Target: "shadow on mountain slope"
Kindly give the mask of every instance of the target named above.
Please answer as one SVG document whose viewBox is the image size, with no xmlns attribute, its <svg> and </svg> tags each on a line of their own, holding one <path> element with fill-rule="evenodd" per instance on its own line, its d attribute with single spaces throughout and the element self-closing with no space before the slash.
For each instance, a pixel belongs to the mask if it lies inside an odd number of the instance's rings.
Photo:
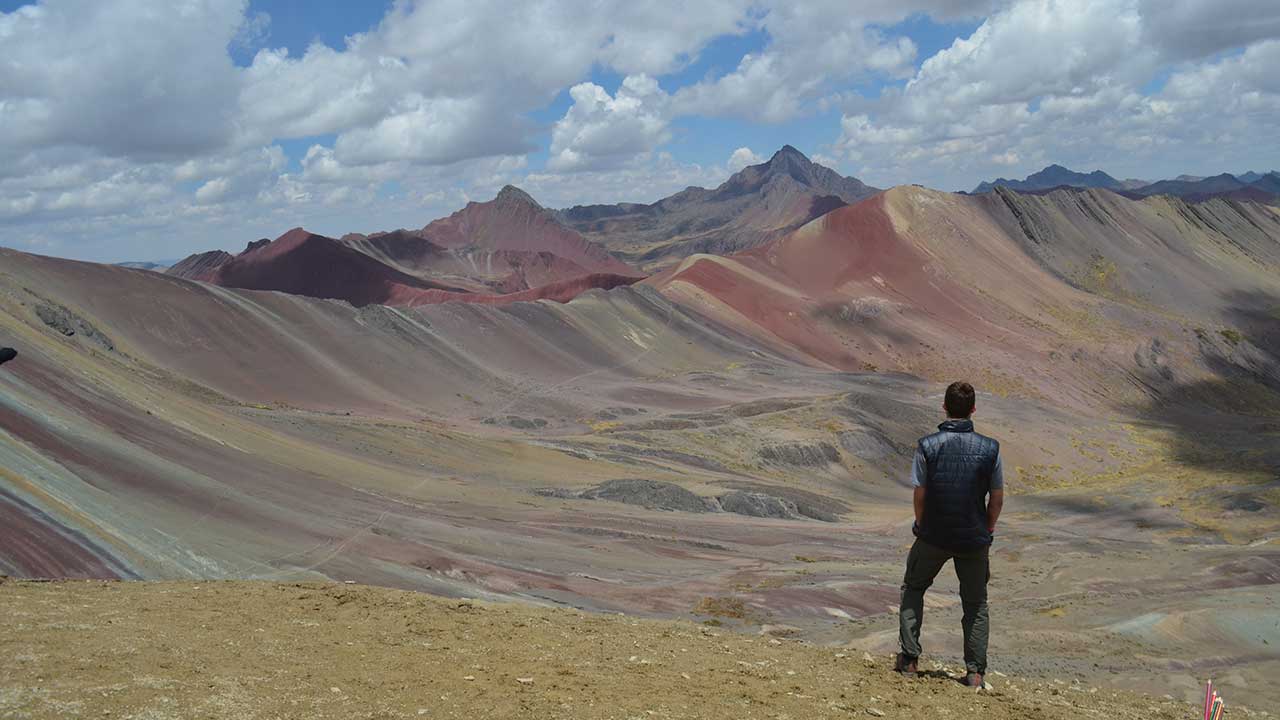
<svg viewBox="0 0 1280 720">
<path fill-rule="evenodd" d="M 1211 376 L 1180 381 L 1177 373 L 1148 378 L 1158 394 L 1136 411 L 1143 427 L 1158 432 L 1170 460 L 1192 471 L 1195 484 L 1213 488 L 1218 510 L 1253 512 L 1275 507 L 1275 498 L 1280 492 L 1280 295 L 1262 291 L 1238 291 L 1225 294 L 1224 326 L 1193 328 L 1199 364 L 1210 371 Z"/>
</svg>

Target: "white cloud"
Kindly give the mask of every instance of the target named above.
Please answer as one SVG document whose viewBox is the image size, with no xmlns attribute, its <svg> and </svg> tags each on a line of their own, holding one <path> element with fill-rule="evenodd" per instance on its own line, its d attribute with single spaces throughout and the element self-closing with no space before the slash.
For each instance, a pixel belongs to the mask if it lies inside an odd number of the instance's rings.
<svg viewBox="0 0 1280 720">
<path fill-rule="evenodd" d="M 745 2 L 719 0 L 688 6 L 672 1 L 638 4 L 617 0 L 605 0 L 586 6 L 560 2 L 505 3 L 492 0 L 435 0 L 431 2 L 397 3 L 376 29 L 350 37 L 341 52 L 316 43 L 297 59 L 282 50 L 261 50 L 248 70 L 241 100 L 247 139 L 258 143 L 283 135 L 295 137 L 340 133 L 336 149 L 346 163 L 377 163 L 400 158 L 430 165 L 531 150 L 532 126 L 523 120 L 524 114 L 547 105 L 561 90 L 585 77 L 596 63 L 638 76 L 677 69 L 717 35 L 739 31 L 748 9 Z"/>
<path fill-rule="evenodd" d="M 728 161 L 727 165 L 730 171 L 736 172 L 748 166 L 758 164 L 764 161 L 762 157 L 753 151 L 748 147 L 738 147 L 731 155 Z"/>
<path fill-rule="evenodd" d="M 0 16 L 0 158 L 11 157 L 33 148 L 68 145 L 106 154 L 148 160 L 210 151 L 224 146 L 233 132 L 238 81 L 226 48 L 241 23 L 244 2 L 191 2 L 158 7 L 151 1 L 50 0 Z"/>
<path fill-rule="evenodd" d="M 257 12 L 250 16 L 245 15 L 232 40 L 232 44 L 241 49 L 250 50 L 258 47 L 267 41 L 270 35 L 271 16 L 265 12 Z"/>
<path fill-rule="evenodd" d="M 432 165 L 442 165 L 472 158 L 528 152 L 535 148 L 525 138 L 529 135 L 528 124 L 499 105 L 485 98 L 430 98 L 414 95 L 402 100 L 395 111 L 368 127 L 357 128 L 339 135 L 334 146 L 335 155 L 346 164 L 367 165 L 403 160 Z"/>
<path fill-rule="evenodd" d="M 1180 60 L 1203 57 L 1224 50 L 1242 46 L 1264 39 L 1280 37 L 1280 4 L 1274 0 L 1140 0 L 1139 9 L 1143 18 L 1145 38 L 1171 59 Z"/>
<path fill-rule="evenodd" d="M 603 88 L 593 83 L 580 83 L 569 90 L 574 103 L 552 129 L 549 168 L 558 171 L 598 170 L 618 167 L 650 151 L 670 140 L 667 111 L 668 99 L 653 79 L 643 74 L 625 77 L 613 98 Z"/>
<path fill-rule="evenodd" d="M 1019 155 L 1013 151 L 1008 151 L 1006 152 L 997 154 L 992 156 L 991 160 L 994 164 L 1006 166 L 1010 166 L 1017 165 L 1020 161 Z"/>
<path fill-rule="evenodd" d="M 199 203 L 207 203 L 219 201 L 227 195 L 230 189 L 230 181 L 226 178 L 220 177 L 208 181 L 201 185 L 195 192 L 195 200 Z"/>
<path fill-rule="evenodd" d="M 515 183 L 532 194 L 542 205 L 550 207 L 568 207 L 581 204 L 628 202 L 650 203 L 691 186 L 713 187 L 724 181 L 729 174 L 725 168 L 678 162 L 670 153 L 660 152 L 638 159 L 620 168 L 603 171 L 585 171 L 576 173 L 542 172 L 529 173 Z"/>
<path fill-rule="evenodd" d="M 1254 43 L 1237 56 L 1176 65 L 1163 90 L 1149 97 L 1142 90 L 1173 57 L 1169 48 L 1151 41 L 1153 32 L 1169 38 L 1176 35 L 1168 25 L 1152 31 L 1137 0 L 1026 0 L 994 13 L 972 34 L 925 60 L 905 86 L 843 115 L 835 151 L 874 169 L 868 181 L 889 184 L 926 177 L 945 187 L 972 187 L 975 168 L 1034 170 L 1048 162 L 1059 162 L 1087 171 L 1103 165 L 1116 174 L 1176 174 L 1200 168 L 1207 172 L 1223 172 L 1258 151 L 1259 139 L 1274 132 L 1277 85 L 1273 41 Z M 1183 48 L 1176 55 L 1195 55 L 1192 48 Z M 1272 151 L 1269 162 L 1280 161 L 1280 152 Z"/>
<path fill-rule="evenodd" d="M 824 0 L 800 3 L 773 3 L 757 16 L 757 26 L 769 35 L 769 43 L 762 51 L 745 55 L 731 73 L 680 89 L 674 96 L 681 114 L 736 116 L 771 123 L 785 122 L 806 112 L 810 103 L 836 91 L 839 85 L 872 77 L 900 78 L 910 75 L 918 50 L 910 37 L 888 35 L 878 27 L 894 24 L 924 11 L 943 18 L 965 17 L 992 4 L 989 0 L 873 0 L 851 4 L 842 0 Z"/>
</svg>

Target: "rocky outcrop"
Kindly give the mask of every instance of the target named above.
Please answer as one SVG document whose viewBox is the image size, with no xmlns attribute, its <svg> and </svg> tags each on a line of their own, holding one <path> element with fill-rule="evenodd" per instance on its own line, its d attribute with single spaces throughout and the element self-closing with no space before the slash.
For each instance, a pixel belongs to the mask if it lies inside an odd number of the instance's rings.
<svg viewBox="0 0 1280 720">
<path fill-rule="evenodd" d="M 798 519 L 802 517 L 794 503 L 787 500 L 762 493 L 743 491 L 733 491 L 718 498 L 720 506 L 724 511 L 751 517 L 785 519 Z"/>
<path fill-rule="evenodd" d="M 842 449 L 858 458 L 865 460 L 875 460 L 903 452 L 899 446 L 882 433 L 872 428 L 860 428 L 855 430 L 845 431 L 838 434 L 837 438 Z"/>
<path fill-rule="evenodd" d="M 79 335 L 107 350 L 111 351 L 116 348 L 110 338 L 96 328 L 92 323 L 61 305 L 46 301 L 35 305 L 34 311 L 38 318 L 47 326 L 68 337 Z"/>
<path fill-rule="evenodd" d="M 774 464 L 807 467 L 819 467 L 829 464 L 838 463 L 840 459 L 839 451 L 829 443 L 825 441 L 811 444 L 799 443 L 788 443 L 762 447 L 758 455 L 766 462 Z"/>
<path fill-rule="evenodd" d="M 579 494 L 580 499 L 607 500 L 653 509 L 703 513 L 710 509 L 707 502 L 700 496 L 676 484 L 646 479 L 619 479 L 608 481 Z"/>
<path fill-rule="evenodd" d="M 657 510 L 690 512 L 694 513 L 723 512 L 758 518 L 791 519 L 814 519 L 831 523 L 838 519 L 837 513 L 848 510 L 841 503 L 802 491 L 796 491 L 796 498 L 778 496 L 789 492 L 763 492 L 759 487 L 748 484 L 739 489 L 734 489 L 714 498 L 703 497 L 674 483 L 644 479 L 618 479 L 608 481 L 583 491 L 575 491 L 563 488 L 542 488 L 534 490 L 535 494 L 545 497 L 574 500 L 607 500 Z"/>
</svg>

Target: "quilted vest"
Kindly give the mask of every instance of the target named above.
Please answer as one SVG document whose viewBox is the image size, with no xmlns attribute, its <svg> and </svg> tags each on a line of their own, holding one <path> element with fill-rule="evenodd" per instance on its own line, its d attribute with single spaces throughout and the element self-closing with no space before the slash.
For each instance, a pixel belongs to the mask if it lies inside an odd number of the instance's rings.
<svg viewBox="0 0 1280 720">
<path fill-rule="evenodd" d="M 938 425 L 940 431 L 919 439 L 919 447 L 927 462 L 925 509 L 920 535 L 924 541 L 941 548 L 961 552 L 975 550 L 991 544 L 993 536 L 987 531 L 986 510 L 986 497 L 990 489 L 991 476 L 999 451 L 999 443 L 994 439 L 974 432 L 972 420 L 951 420 Z"/>
</svg>

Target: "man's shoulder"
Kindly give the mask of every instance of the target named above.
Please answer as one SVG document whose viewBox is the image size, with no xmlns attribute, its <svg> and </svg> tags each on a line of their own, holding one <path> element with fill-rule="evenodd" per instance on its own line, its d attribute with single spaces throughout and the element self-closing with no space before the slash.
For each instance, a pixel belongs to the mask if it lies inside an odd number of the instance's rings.
<svg viewBox="0 0 1280 720">
<path fill-rule="evenodd" d="M 972 434 L 983 442 L 993 445 L 998 449 L 1000 442 L 995 438 L 989 435 L 976 432 Z"/>
<path fill-rule="evenodd" d="M 936 449 L 948 444 L 954 438 L 966 438 L 962 440 L 954 440 L 968 447 L 972 447 L 974 443 L 988 451 L 998 453 L 1000 448 L 1000 442 L 993 437 L 973 431 L 960 433 L 943 430 L 939 430 L 919 438 L 917 442 L 917 449 L 926 453 L 932 449 Z"/>
<path fill-rule="evenodd" d="M 917 441 L 917 448 L 923 449 L 927 446 L 937 442 L 944 436 L 948 434 L 943 431 L 936 431 L 920 437 Z"/>
</svg>

